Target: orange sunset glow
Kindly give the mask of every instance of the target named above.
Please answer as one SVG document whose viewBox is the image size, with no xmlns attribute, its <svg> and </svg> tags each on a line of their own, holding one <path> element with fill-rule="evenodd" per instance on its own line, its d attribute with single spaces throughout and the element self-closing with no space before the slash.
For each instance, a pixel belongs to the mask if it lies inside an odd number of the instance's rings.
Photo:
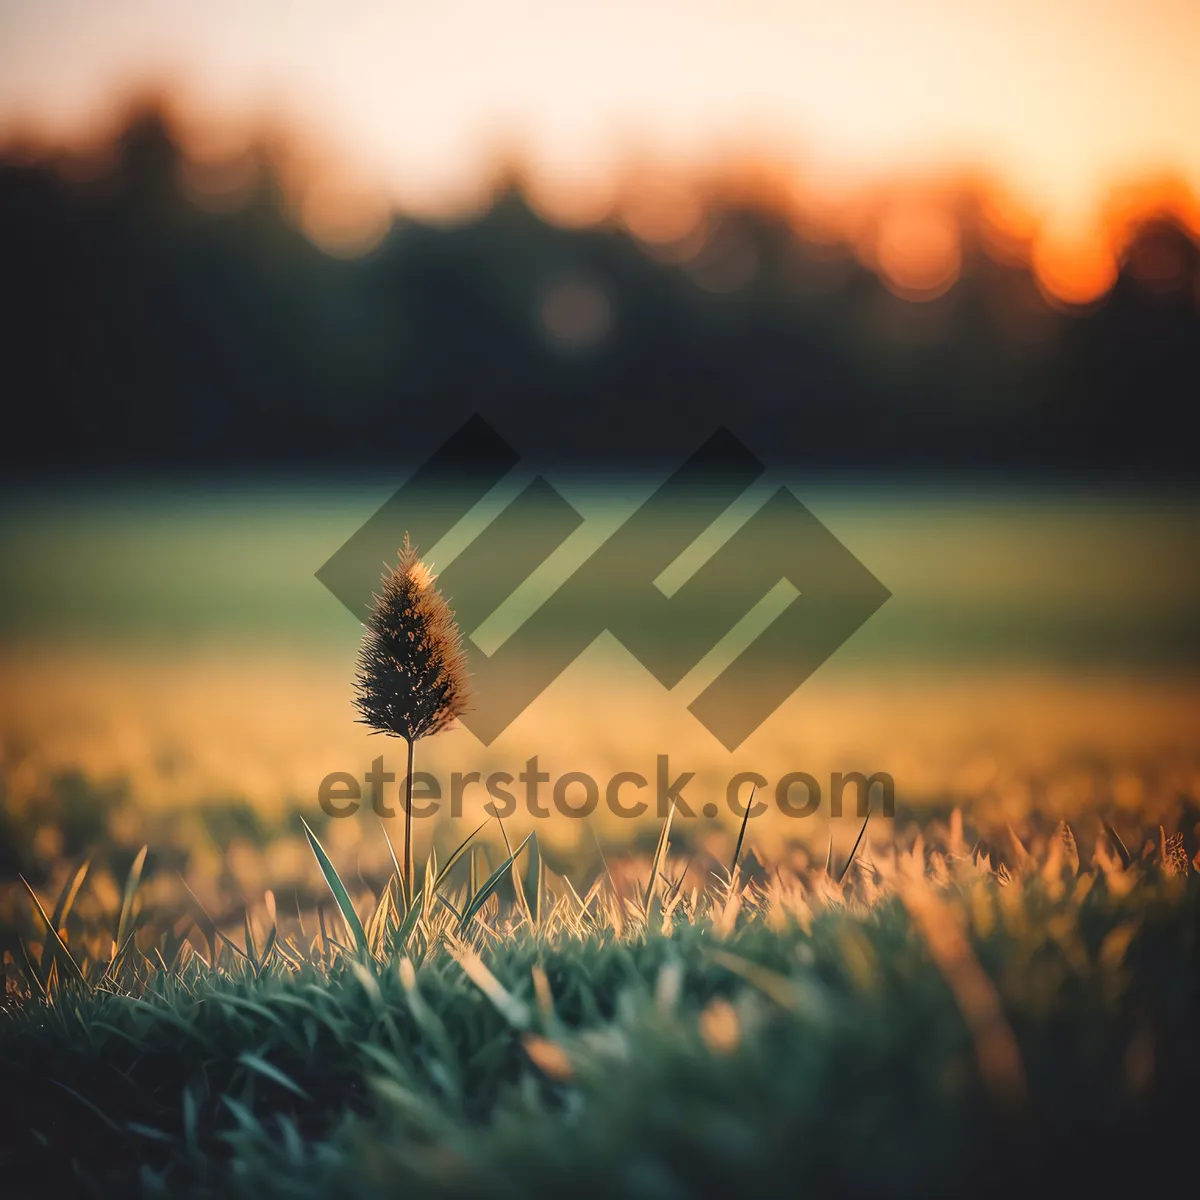
<svg viewBox="0 0 1200 1200">
<path fill-rule="evenodd" d="M 965 6 L 950 0 L 755 1 L 744 6 L 670 0 L 597 4 L 463 0 L 433 6 L 370 0 L 190 4 L 144 0 L 19 0 L 0 6 L 0 139 L 96 147 L 111 132 L 129 98 L 151 88 L 171 98 L 181 139 L 195 162 L 194 190 L 214 203 L 238 186 L 238 155 L 252 131 L 273 130 L 289 147 L 286 174 L 298 221 L 320 245 L 355 254 L 379 240 L 393 210 L 450 218 L 483 205 L 501 162 L 520 161 L 539 207 L 563 222 L 590 223 L 620 213 L 652 243 L 685 236 L 696 202 L 687 188 L 738 163 L 766 164 L 790 186 L 771 189 L 799 221 L 849 243 L 901 296 L 935 297 L 952 284 L 959 266 L 957 217 L 945 197 L 945 180 L 984 179 L 1001 241 L 1015 233 L 1044 290 L 1063 302 L 1087 303 L 1112 283 L 1131 217 L 1166 212 L 1200 237 L 1200 7 L 1190 0 L 994 0 Z M 648 201 L 625 186 L 646 167 L 688 184 Z"/>
</svg>

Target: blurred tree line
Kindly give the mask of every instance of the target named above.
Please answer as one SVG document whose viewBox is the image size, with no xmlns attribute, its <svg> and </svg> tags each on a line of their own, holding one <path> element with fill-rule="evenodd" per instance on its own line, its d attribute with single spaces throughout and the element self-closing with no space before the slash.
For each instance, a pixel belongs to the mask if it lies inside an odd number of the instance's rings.
<svg viewBox="0 0 1200 1200">
<path fill-rule="evenodd" d="M 768 461 L 825 470 L 1102 472 L 1186 476 L 1195 456 L 1200 375 L 1200 253 L 1184 231 L 1165 218 L 1142 224 L 1110 294 L 1083 314 L 1058 313 L 1042 300 L 1027 268 L 994 262 L 983 249 L 977 207 L 965 196 L 962 276 L 946 295 L 924 304 L 899 299 L 852 257 L 806 242 L 780 214 L 746 203 L 713 205 L 702 240 L 688 258 L 656 256 L 618 225 L 565 230 L 540 218 L 517 184 L 498 190 L 488 211 L 452 226 L 398 219 L 380 244 L 358 259 L 331 258 L 289 221 L 278 178 L 265 168 L 249 198 L 233 212 L 197 208 L 181 183 L 182 155 L 156 111 L 142 111 L 115 145 L 112 167 L 93 179 L 72 178 L 51 155 L 0 154 L 0 336 L 8 428 L 0 453 L 10 469 L 347 467 L 415 462 L 475 410 L 534 461 L 602 464 L 673 463 L 717 426 L 726 425 Z M 1174 265 L 1169 284 L 1138 266 L 1165 257 Z"/>
</svg>

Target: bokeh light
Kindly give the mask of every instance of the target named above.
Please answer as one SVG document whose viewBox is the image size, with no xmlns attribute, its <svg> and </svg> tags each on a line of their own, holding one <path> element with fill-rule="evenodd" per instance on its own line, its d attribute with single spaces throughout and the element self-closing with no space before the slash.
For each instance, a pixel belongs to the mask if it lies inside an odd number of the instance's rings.
<svg viewBox="0 0 1200 1200">
<path fill-rule="evenodd" d="M 875 260 L 885 282 L 900 297 L 916 300 L 929 300 L 941 295 L 955 282 L 961 262 L 960 232 L 954 217 L 934 204 L 901 202 L 890 206 L 879 223 L 874 248 Z"/>
</svg>

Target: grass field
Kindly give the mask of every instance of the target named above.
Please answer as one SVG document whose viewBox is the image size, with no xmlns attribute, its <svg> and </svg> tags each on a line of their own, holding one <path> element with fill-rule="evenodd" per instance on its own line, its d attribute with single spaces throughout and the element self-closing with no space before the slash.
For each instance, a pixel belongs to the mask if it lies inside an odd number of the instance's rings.
<svg viewBox="0 0 1200 1200">
<path fill-rule="evenodd" d="M 87 956 L 73 911 L 89 884 L 77 873 L 58 897 L 33 898 L 43 937 L 10 966 L 0 1029 L 0 1088 L 8 1101 L 0 1168 L 20 1196 L 80 1192 L 268 1196 L 764 1195 L 799 1190 L 815 1194 L 940 1195 L 1076 1186 L 1106 1195 L 1118 1184 L 1172 1172 L 1185 1157 L 1200 1072 L 1200 894 L 1183 834 L 1129 843 L 1110 827 L 1083 850 L 1068 825 L 971 846 L 959 812 L 880 847 L 799 867 L 761 863 L 744 844 L 734 876 L 719 868 L 690 884 L 667 838 L 646 863 L 620 864 L 583 895 L 545 869 L 534 836 L 484 880 L 469 849 L 443 867 L 428 863 L 411 917 L 400 913 L 394 877 L 371 911 L 356 911 L 318 841 L 311 846 L 330 891 L 319 915 L 268 910 L 226 935 L 197 904 L 176 913 L 139 907 L 140 855 L 106 929 L 107 954 Z"/>
<path fill-rule="evenodd" d="M 0 553 L 0 1195 L 533 1196 L 1108 1194 L 1169 1187 L 1188 1165 L 1200 1069 L 1200 845 L 1200 688 L 1196 681 L 1195 503 L 1080 496 L 817 496 L 816 509 L 895 593 L 878 615 L 732 755 L 610 639 L 602 638 L 489 747 L 459 729 L 418 744 L 418 767 L 434 772 L 516 770 L 534 753 L 549 773 L 653 771 L 658 753 L 695 777 L 665 839 L 661 817 L 485 821 L 477 795 L 458 817 L 419 822 L 417 902 L 407 911 L 395 878 L 399 822 L 323 817 L 317 784 L 333 770 L 362 777 L 376 754 L 401 773 L 396 747 L 354 725 L 349 682 L 360 629 L 311 574 L 378 498 L 335 490 L 209 497 L 135 490 L 130 495 L 7 497 Z M 896 779 L 896 816 L 833 818 L 827 804 L 805 821 L 699 814 L 744 769 L 776 780 L 787 772 L 886 771 Z"/>
</svg>

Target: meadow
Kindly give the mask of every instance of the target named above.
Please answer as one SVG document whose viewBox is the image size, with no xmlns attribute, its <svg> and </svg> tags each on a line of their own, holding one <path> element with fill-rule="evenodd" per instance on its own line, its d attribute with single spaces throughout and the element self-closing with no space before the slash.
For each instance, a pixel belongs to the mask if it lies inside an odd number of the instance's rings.
<svg viewBox="0 0 1200 1200">
<path fill-rule="evenodd" d="M 87 956 L 71 913 L 87 882 L 81 867 L 52 906 L 30 894 L 43 926 L 43 946 L 25 946 L 0 1019 L 4 1094 L 11 1098 L 1 1163 L 17 1194 L 362 1195 L 769 1195 L 801 1186 L 815 1194 L 952 1195 L 1082 1187 L 1108 1195 L 1183 1157 L 1200 1073 L 1198 931 L 1200 896 L 1181 833 L 1132 853 L 1111 827 L 1084 853 L 1066 822 L 1045 836 L 1011 833 L 1004 846 L 968 845 L 958 810 L 881 850 L 859 842 L 849 862 L 768 864 L 739 843 L 735 865 L 690 886 L 665 827 L 646 869 L 606 872 L 584 895 L 545 868 L 534 833 L 483 879 L 466 852 L 426 864 L 412 909 L 403 912 L 394 875 L 369 911 L 357 909 L 316 837 L 307 836 L 330 893 L 317 914 L 287 916 L 273 901 L 238 934 L 225 934 L 197 901 L 183 914 L 136 909 L 144 854 L 133 862 L 105 956 Z"/>
<path fill-rule="evenodd" d="M 0 929 L 5 991 L 0 1019 L 1 1166 L 9 1194 L 356 1195 L 750 1195 L 794 1191 L 947 1195 L 1119 1187 L 1172 1178 L 1185 1154 L 1200 1071 L 1197 860 L 1200 813 L 1200 691 L 1195 682 L 1195 505 L 1162 498 L 967 492 L 889 496 L 833 488 L 804 498 L 893 591 L 893 600 L 733 755 L 716 745 L 679 702 L 603 637 L 490 747 L 459 729 L 419 744 L 417 766 L 446 781 L 454 771 L 517 770 L 535 752 L 546 771 L 653 772 L 659 753 L 690 773 L 689 806 L 719 801 L 717 816 L 547 818 L 490 819 L 469 792 L 460 817 L 417 822 L 417 889 L 407 909 L 397 880 L 398 821 L 323 815 L 317 785 L 334 770 L 362 778 L 377 754 L 402 775 L 403 749 L 354 725 L 348 686 L 360 629 L 311 574 L 378 500 L 370 487 L 196 495 L 175 490 L 5 496 L 0 721 Z M 896 813 L 784 820 L 775 809 L 742 824 L 723 802 L 726 779 L 750 769 L 774 782 L 788 772 L 887 771 L 896 781 Z"/>
</svg>

